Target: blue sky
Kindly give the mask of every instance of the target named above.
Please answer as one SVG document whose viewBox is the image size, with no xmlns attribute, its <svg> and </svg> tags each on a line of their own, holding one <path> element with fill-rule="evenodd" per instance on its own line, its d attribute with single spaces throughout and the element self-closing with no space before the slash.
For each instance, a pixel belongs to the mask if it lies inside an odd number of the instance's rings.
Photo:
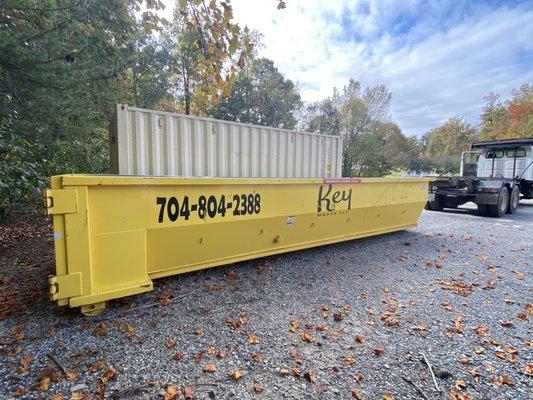
<svg viewBox="0 0 533 400">
<path fill-rule="evenodd" d="M 384 84 L 391 89 L 393 96 L 391 111 L 392 117 L 406 134 L 419 135 L 440 125 L 450 117 L 461 116 L 474 124 L 478 124 L 484 96 L 491 92 L 499 93 L 504 99 L 510 97 L 512 89 L 524 83 L 533 83 L 533 1 L 423 1 L 415 0 L 393 1 L 333 0 L 286 0 L 287 8 L 278 12 L 275 0 L 232 0 L 235 17 L 239 23 L 261 32 L 263 45 L 259 55 L 271 58 L 282 72 L 296 83 L 305 101 L 317 101 L 330 95 L 333 87 L 342 87 L 349 78 L 355 78 L 365 86 Z"/>
</svg>

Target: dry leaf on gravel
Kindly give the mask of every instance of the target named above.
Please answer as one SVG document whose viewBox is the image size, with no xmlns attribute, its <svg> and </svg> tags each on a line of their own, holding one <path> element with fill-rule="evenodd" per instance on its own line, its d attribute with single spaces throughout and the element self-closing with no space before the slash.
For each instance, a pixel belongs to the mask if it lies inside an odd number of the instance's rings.
<svg viewBox="0 0 533 400">
<path fill-rule="evenodd" d="M 362 400 L 363 398 L 360 390 L 358 389 L 351 389 L 351 394 L 354 399 L 358 400 Z"/>
<path fill-rule="evenodd" d="M 135 331 L 132 325 L 130 324 L 125 324 L 123 328 L 122 327 L 122 332 L 126 334 L 129 337 L 133 336 L 135 333 Z"/>
<path fill-rule="evenodd" d="M 454 319 L 454 326 L 452 330 L 454 332 L 459 334 L 463 334 L 464 330 L 463 332 L 462 322 L 464 322 L 465 318 L 463 315 L 460 315 Z"/>
<path fill-rule="evenodd" d="M 164 391 L 163 396 L 163 400 L 174 400 L 181 396 L 181 390 L 178 388 L 174 386 L 170 386 Z"/>
<path fill-rule="evenodd" d="M 254 384 L 252 387 L 253 391 L 258 394 L 262 393 L 264 390 L 264 388 L 258 384 Z"/>
<path fill-rule="evenodd" d="M 456 389 L 452 388 L 449 394 L 448 399 L 449 400 L 472 400 L 472 396 L 469 395 L 469 394 L 457 391 Z"/>
<path fill-rule="evenodd" d="M 307 332 L 302 332 L 300 336 L 300 337 L 302 341 L 310 343 L 315 342 L 315 340 L 316 340 L 314 336 Z"/>
<path fill-rule="evenodd" d="M 503 327 L 508 328 L 513 328 L 514 326 L 513 322 L 509 321 L 501 321 L 500 325 Z"/>
<path fill-rule="evenodd" d="M 108 331 L 108 328 L 106 324 L 102 322 L 96 326 L 92 333 L 93 336 L 98 337 L 102 336 L 107 335 Z"/>
<path fill-rule="evenodd" d="M 260 342 L 260 340 L 257 336 L 253 335 L 249 335 L 247 339 L 247 342 L 251 344 L 259 344 Z"/>
<path fill-rule="evenodd" d="M 43 391 L 48 391 L 50 383 L 51 378 L 47 376 L 40 378 L 38 385 L 36 386 L 36 390 Z"/>
<path fill-rule="evenodd" d="M 100 378 L 100 381 L 105 384 L 109 382 L 110 380 L 115 379 L 117 374 L 117 370 L 112 367 L 109 367 Z"/>
<path fill-rule="evenodd" d="M 297 321 L 290 321 L 289 326 L 290 331 L 295 332 L 299 329 L 299 325 Z"/>
<path fill-rule="evenodd" d="M 241 371 L 237 370 L 234 370 L 231 374 L 232 379 L 236 381 L 242 378 L 244 375 Z"/>
<path fill-rule="evenodd" d="M 208 372 L 216 372 L 217 369 L 215 364 L 207 364 L 203 366 L 203 372 L 207 373 Z"/>
<path fill-rule="evenodd" d="M 195 395 L 195 391 L 193 388 L 185 386 L 184 389 L 184 396 L 186 400 L 191 400 L 193 399 Z"/>
<path fill-rule="evenodd" d="M 19 369 L 18 369 L 20 373 L 24 373 L 28 371 L 30 366 L 33 362 L 35 359 L 34 355 L 26 354 L 21 357 L 20 365 Z"/>
<path fill-rule="evenodd" d="M 165 343 L 167 348 L 171 348 L 175 346 L 177 343 L 177 339 L 175 338 L 168 338 Z"/>
<path fill-rule="evenodd" d="M 361 382 L 364 378 L 364 376 L 362 374 L 358 373 L 353 376 L 353 380 L 357 382 Z"/>
<path fill-rule="evenodd" d="M 527 364 L 526 366 L 525 364 L 524 371 L 523 369 L 525 375 L 532 376 L 533 376 L 533 364 Z"/>
<path fill-rule="evenodd" d="M 306 372 L 304 375 L 304 378 L 308 380 L 309 382 L 314 384 L 316 381 L 316 377 L 314 373 L 310 372 Z"/>
<path fill-rule="evenodd" d="M 392 394 L 388 393 L 386 393 L 385 395 L 384 393 L 383 400 L 394 400 L 394 398 Z"/>
<path fill-rule="evenodd" d="M 100 370 L 105 366 L 106 362 L 104 359 L 100 359 L 92 365 L 91 364 L 90 371 L 90 372 L 94 373 Z"/>
<path fill-rule="evenodd" d="M 488 335 L 488 328 L 487 324 L 483 324 L 474 328 L 473 331 L 478 335 L 482 337 L 484 337 Z"/>
<path fill-rule="evenodd" d="M 179 361 L 183 360 L 184 356 L 184 353 L 182 352 L 177 352 L 172 356 L 173 360 L 178 361 Z"/>
<path fill-rule="evenodd" d="M 373 349 L 374 355 L 379 356 L 385 355 L 386 349 L 382 347 L 378 347 Z"/>
<path fill-rule="evenodd" d="M 77 378 L 79 374 L 79 372 L 77 371 L 67 371 L 65 374 L 66 379 L 69 380 L 73 380 Z"/>
<path fill-rule="evenodd" d="M 360 335 L 356 335 L 355 340 L 356 342 L 360 344 L 364 343 L 365 339 L 364 336 Z"/>
</svg>

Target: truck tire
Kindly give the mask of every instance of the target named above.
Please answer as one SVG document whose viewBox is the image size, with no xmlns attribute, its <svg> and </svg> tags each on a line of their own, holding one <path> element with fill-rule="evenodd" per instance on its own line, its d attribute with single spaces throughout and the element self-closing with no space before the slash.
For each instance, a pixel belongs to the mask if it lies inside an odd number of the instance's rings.
<svg viewBox="0 0 533 400">
<path fill-rule="evenodd" d="M 505 215 L 509 204 L 509 194 L 508 190 L 506 186 L 502 186 L 498 194 L 498 200 L 496 205 L 487 205 L 488 215 L 495 218 L 500 218 Z"/>
<path fill-rule="evenodd" d="M 479 215 L 484 216 L 488 216 L 489 212 L 488 211 L 488 206 L 484 204 L 477 204 L 478 212 Z"/>
<path fill-rule="evenodd" d="M 515 185 L 512 190 L 511 193 L 507 210 L 506 211 L 507 214 L 515 214 L 517 211 L 519 206 L 520 196 L 520 192 L 518 186 Z"/>
<path fill-rule="evenodd" d="M 438 201 L 441 200 L 437 198 L 435 201 L 428 201 L 426 204 L 425 208 L 426 210 L 437 211 L 442 211 L 443 209 L 442 201 Z"/>
</svg>

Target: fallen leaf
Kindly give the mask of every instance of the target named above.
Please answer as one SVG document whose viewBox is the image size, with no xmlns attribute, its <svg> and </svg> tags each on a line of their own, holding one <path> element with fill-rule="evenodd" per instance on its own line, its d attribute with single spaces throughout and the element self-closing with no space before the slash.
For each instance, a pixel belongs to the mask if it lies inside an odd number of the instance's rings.
<svg viewBox="0 0 533 400">
<path fill-rule="evenodd" d="M 73 380 L 77 378 L 79 374 L 79 372 L 77 371 L 67 371 L 65 374 L 66 379 L 69 380 Z"/>
<path fill-rule="evenodd" d="M 244 376 L 244 374 L 238 370 L 234 370 L 231 374 L 232 379 L 236 381 L 240 379 Z"/>
<path fill-rule="evenodd" d="M 168 338 L 165 343 L 167 348 L 171 348 L 175 346 L 177 343 L 177 339 L 175 338 Z"/>
<path fill-rule="evenodd" d="M 253 344 L 258 344 L 260 343 L 260 339 L 257 336 L 253 335 L 249 335 L 247 339 L 248 343 Z"/>
<path fill-rule="evenodd" d="M 456 319 L 455 317 L 453 331 L 456 333 L 461 334 L 465 331 L 463 331 L 462 322 L 464 322 L 465 318 L 463 315 L 459 315 Z"/>
<path fill-rule="evenodd" d="M 42 391 L 48 391 L 50 383 L 50 377 L 46 376 L 42 378 L 41 378 L 36 388 L 37 390 Z"/>
<path fill-rule="evenodd" d="M 425 324 L 421 323 L 417 325 L 415 329 L 421 332 L 423 332 L 427 331 L 427 326 Z"/>
<path fill-rule="evenodd" d="M 364 336 L 360 335 L 356 335 L 355 337 L 355 341 L 360 344 L 364 343 L 365 339 Z"/>
<path fill-rule="evenodd" d="M 475 333 L 482 337 L 484 337 L 488 335 L 488 328 L 487 324 L 483 324 L 478 326 L 473 329 Z"/>
<path fill-rule="evenodd" d="M 385 355 L 386 349 L 382 347 L 378 347 L 373 349 L 374 355 L 379 356 Z"/>
<path fill-rule="evenodd" d="M 135 333 L 133 326 L 131 324 L 127 324 L 122 328 L 122 332 L 125 333 L 126 333 L 126 335 L 130 337 L 134 335 Z"/>
<path fill-rule="evenodd" d="M 20 373 L 23 373 L 28 371 L 29 367 L 33 362 L 35 359 L 34 355 L 26 354 L 21 357 L 21 358 L 19 370 Z"/>
<path fill-rule="evenodd" d="M 361 400 L 363 399 L 362 396 L 361 391 L 358 389 L 351 389 L 351 394 L 353 398 L 357 400 Z"/>
<path fill-rule="evenodd" d="M 308 380 L 309 382 L 314 384 L 316 381 L 316 375 L 311 372 L 307 372 L 304 374 L 304 378 Z"/>
<path fill-rule="evenodd" d="M 264 390 L 264 388 L 258 384 L 254 384 L 252 387 L 253 391 L 258 394 L 262 393 Z"/>
<path fill-rule="evenodd" d="M 384 400 L 394 400 L 394 398 L 392 394 L 388 393 L 386 393 L 383 397 Z"/>
<path fill-rule="evenodd" d="M 17 397 L 21 397 L 25 395 L 28 391 L 29 390 L 23 387 L 18 388 L 16 391 L 12 393 L 12 396 Z"/>
<path fill-rule="evenodd" d="M 357 360 L 356 359 L 354 356 L 347 356 L 346 359 L 346 363 L 350 365 L 355 364 Z"/>
<path fill-rule="evenodd" d="M 100 381 L 105 384 L 109 382 L 110 380 L 115 379 L 117 374 L 117 370 L 112 367 L 109 367 L 100 378 Z"/>
<path fill-rule="evenodd" d="M 182 352 L 177 352 L 172 356 L 173 360 L 178 361 L 179 361 L 183 360 L 184 356 L 184 353 Z"/>
<path fill-rule="evenodd" d="M 199 336 L 202 336 L 204 333 L 204 329 L 203 327 L 199 327 L 195 329 L 194 333 Z"/>
<path fill-rule="evenodd" d="M 465 381 L 460 379 L 456 379 L 458 380 L 455 380 L 454 385 L 456 389 L 466 389 L 467 385 Z"/>
<path fill-rule="evenodd" d="M 291 371 L 287 369 L 281 369 L 280 371 L 280 375 L 285 376 L 287 376 L 291 374 Z"/>
<path fill-rule="evenodd" d="M 100 370 L 105 366 L 106 362 L 104 359 L 100 359 L 92 365 L 91 364 L 90 371 L 90 372 L 94 373 Z"/>
<path fill-rule="evenodd" d="M 195 391 L 194 389 L 190 387 L 184 386 L 184 396 L 186 400 L 191 400 L 193 399 L 195 395 Z"/>
<path fill-rule="evenodd" d="M 203 366 L 203 372 L 216 372 L 217 369 L 215 364 L 207 364 Z"/>
<path fill-rule="evenodd" d="M 526 364 L 524 368 L 524 374 L 525 374 L 529 376 L 533 376 L 533 364 Z"/>
<path fill-rule="evenodd" d="M 252 353 L 252 359 L 257 362 L 261 362 L 263 359 L 263 357 L 261 353 L 256 351 Z"/>
<path fill-rule="evenodd" d="M 166 400 L 174 400 L 181 396 L 181 390 L 174 386 L 169 386 L 165 391 L 163 394 L 163 399 Z"/>
<path fill-rule="evenodd" d="M 474 368 L 471 368 L 469 372 L 472 377 L 476 378 L 482 375 L 477 371 L 477 369 L 473 367 Z"/>
<path fill-rule="evenodd" d="M 503 321 L 500 323 L 502 327 L 510 328 L 514 327 L 514 324 L 510 321 Z"/>
<path fill-rule="evenodd" d="M 468 365 L 470 364 L 470 360 L 466 357 L 462 358 L 459 361 L 460 363 L 464 365 Z"/>
<path fill-rule="evenodd" d="M 98 337 L 102 336 L 107 335 L 108 331 L 108 328 L 106 324 L 102 322 L 96 326 L 92 333 L 93 336 Z"/>
<path fill-rule="evenodd" d="M 302 333 L 300 336 L 300 337 L 302 341 L 310 343 L 315 342 L 316 339 L 310 333 L 306 332 L 302 332 Z"/>
<path fill-rule="evenodd" d="M 343 316 L 341 313 L 337 313 L 333 314 L 333 319 L 338 322 L 342 321 L 344 317 Z"/>
<path fill-rule="evenodd" d="M 297 321 L 290 321 L 289 326 L 290 331 L 295 332 L 299 329 L 299 325 Z"/>
<path fill-rule="evenodd" d="M 235 281 L 237 278 L 237 274 L 233 271 L 231 271 L 223 277 L 227 281 Z"/>
<path fill-rule="evenodd" d="M 358 373 L 353 376 L 353 380 L 356 380 L 354 381 L 359 382 L 363 380 L 364 378 L 364 376 L 362 374 Z"/>
</svg>

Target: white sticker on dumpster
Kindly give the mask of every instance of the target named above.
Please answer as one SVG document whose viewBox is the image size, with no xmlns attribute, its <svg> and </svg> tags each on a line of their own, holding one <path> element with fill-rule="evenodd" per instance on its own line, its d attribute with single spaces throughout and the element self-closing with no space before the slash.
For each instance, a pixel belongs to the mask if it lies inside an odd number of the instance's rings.
<svg viewBox="0 0 533 400">
<path fill-rule="evenodd" d="M 62 238 L 62 233 L 60 232 L 54 232 L 53 234 L 54 240 L 61 240 Z"/>
<path fill-rule="evenodd" d="M 295 216 L 289 216 L 287 219 L 286 226 L 288 227 L 292 227 L 294 225 L 295 221 Z"/>
</svg>

